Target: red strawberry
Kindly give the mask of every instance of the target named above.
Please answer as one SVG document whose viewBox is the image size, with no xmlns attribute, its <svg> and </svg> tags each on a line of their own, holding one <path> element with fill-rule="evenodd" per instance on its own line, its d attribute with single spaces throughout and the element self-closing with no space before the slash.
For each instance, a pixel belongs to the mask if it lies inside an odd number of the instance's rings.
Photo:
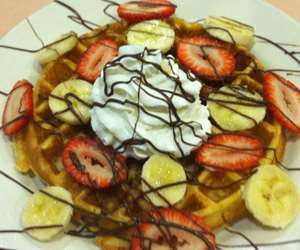
<svg viewBox="0 0 300 250">
<path fill-rule="evenodd" d="M 201 36 L 197 36 L 185 38 L 181 39 L 177 46 L 177 54 L 179 62 L 188 69 L 189 69 L 194 73 L 200 76 L 202 76 L 210 80 L 222 80 L 223 78 L 231 76 L 236 66 L 236 61 L 234 53 L 227 48 L 225 48 L 225 44 L 215 39 L 202 35 Z"/>
<path fill-rule="evenodd" d="M 300 90 L 291 82 L 274 73 L 269 72 L 264 74 L 263 87 L 264 97 L 267 102 L 268 107 L 275 119 L 283 126 L 291 131 L 291 132 L 299 134 L 300 132 Z"/>
<path fill-rule="evenodd" d="M 213 136 L 197 150 L 196 155 L 196 162 L 204 167 L 215 170 L 241 171 L 250 169 L 256 167 L 263 155 L 263 146 L 261 141 L 257 138 L 250 136 L 238 134 L 229 133 L 227 134 L 219 134 Z"/>
<path fill-rule="evenodd" d="M 13 135 L 20 131 L 30 120 L 33 114 L 33 92 L 32 88 L 33 88 L 32 84 L 26 80 L 19 80 L 10 92 L 7 99 L 2 118 L 2 125 L 4 133 L 9 136 Z"/>
<path fill-rule="evenodd" d="M 63 153 L 63 165 L 67 172 L 78 182 L 85 186 L 97 188 L 106 188 L 124 180 L 127 178 L 127 168 L 123 156 L 113 151 L 112 147 L 104 146 L 100 141 L 82 136 L 75 137 L 70 140 L 65 147 Z"/>
<path fill-rule="evenodd" d="M 80 77 L 88 81 L 93 82 L 98 78 L 101 72 L 105 65 L 113 59 L 117 55 L 118 51 L 118 46 L 116 42 L 110 39 L 105 39 L 96 42 L 89 47 L 89 49 L 85 52 L 77 66 L 77 72 Z"/>
<path fill-rule="evenodd" d="M 130 22 L 137 22 L 146 20 L 157 19 L 161 19 L 166 18 L 174 14 L 175 10 L 176 10 L 176 6 L 169 1 L 165 0 L 142 0 L 138 1 L 131 1 L 121 4 L 118 8 L 118 15 L 122 18 Z"/>
<path fill-rule="evenodd" d="M 210 230 L 201 217 L 183 212 L 173 208 L 164 208 L 149 213 L 149 223 L 141 223 L 132 238 L 131 245 L 131 250 L 152 249 L 171 249 L 194 250 L 215 249 L 216 244 L 215 237 Z M 169 247 L 171 243 L 172 247 Z"/>
</svg>

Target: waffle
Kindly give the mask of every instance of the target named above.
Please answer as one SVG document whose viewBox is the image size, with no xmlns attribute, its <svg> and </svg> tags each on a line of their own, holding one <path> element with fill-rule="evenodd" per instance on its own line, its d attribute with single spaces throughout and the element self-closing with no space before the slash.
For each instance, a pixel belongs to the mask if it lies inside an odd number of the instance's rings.
<svg viewBox="0 0 300 250">
<path fill-rule="evenodd" d="M 87 132 L 87 127 L 73 127 L 56 119 L 52 116 L 48 103 L 49 94 L 60 82 L 77 77 L 75 70 L 80 57 L 94 41 L 103 37 L 109 37 L 115 39 L 120 45 L 126 43 L 126 31 L 129 24 L 123 23 L 109 25 L 82 36 L 74 49 L 65 55 L 43 67 L 39 79 L 34 88 L 34 116 L 32 121 L 19 133 L 11 139 L 16 159 L 17 170 L 25 174 L 33 174 L 37 176 L 47 185 L 56 185 L 64 187 L 71 192 L 76 206 L 97 216 L 102 213 L 101 208 L 97 206 L 99 199 L 97 192 L 89 188 L 85 188 L 78 184 L 67 174 L 62 165 L 60 158 L 64 145 L 72 136 Z M 217 228 L 227 223 L 231 223 L 248 215 L 247 211 L 241 196 L 241 186 L 245 181 L 247 176 L 232 172 L 227 172 L 220 174 L 203 170 L 198 177 L 198 181 L 203 185 L 188 185 L 186 194 L 182 201 L 176 205 L 176 207 L 202 216 L 211 228 Z M 284 150 L 285 140 L 283 128 L 271 118 L 267 118 L 255 128 L 245 132 L 254 135 L 258 135 L 263 141 L 266 148 L 276 150 L 267 150 L 261 163 L 271 163 L 282 158 Z M 244 48 L 239 49 L 249 57 L 253 59 L 244 67 L 237 70 L 234 74 L 233 84 L 247 84 L 250 88 L 262 92 L 262 85 L 250 75 L 258 68 L 262 69 L 261 64 L 250 54 Z M 173 18 L 167 21 L 175 28 L 177 36 L 181 36 L 189 34 L 198 34 L 203 32 L 201 25 L 188 23 L 179 18 Z M 127 249 L 129 246 L 127 242 L 113 236 L 98 237 L 95 242 L 104 250 Z M 113 209 L 120 206 L 113 195 L 106 195 L 102 194 L 107 206 L 114 211 L 111 215 L 113 219 L 127 222 L 131 220 L 124 208 Z M 74 221 L 80 223 L 84 221 L 82 214 L 75 212 Z M 139 174 L 134 169 L 133 178 Z M 214 127 L 214 133 L 220 133 L 218 129 Z M 135 187 L 139 189 L 139 183 Z"/>
<path fill-rule="evenodd" d="M 203 217 L 207 223 L 213 228 L 221 227 L 225 223 L 231 223 L 248 215 L 248 214 L 241 196 L 241 185 L 247 180 L 247 176 L 235 172 L 215 173 L 205 170 L 198 176 L 198 181 L 204 185 L 209 186 L 211 188 L 192 186 L 188 186 L 187 194 L 183 201 L 176 205 L 181 209 L 190 211 Z M 244 132 L 250 135 L 258 136 L 262 140 L 266 150 L 264 157 L 260 160 L 260 164 L 275 164 L 282 159 L 284 153 L 285 141 L 285 136 L 283 128 L 278 122 L 271 118 L 266 118 L 265 120 L 252 129 Z M 260 92 L 262 91 L 262 87 L 260 83 L 248 76 L 243 75 L 238 77 L 231 83 L 234 85 L 246 85 L 250 88 Z M 223 132 L 214 126 L 213 131 L 214 135 Z M 214 187 L 219 187 L 223 187 L 219 189 L 215 189 Z"/>
</svg>

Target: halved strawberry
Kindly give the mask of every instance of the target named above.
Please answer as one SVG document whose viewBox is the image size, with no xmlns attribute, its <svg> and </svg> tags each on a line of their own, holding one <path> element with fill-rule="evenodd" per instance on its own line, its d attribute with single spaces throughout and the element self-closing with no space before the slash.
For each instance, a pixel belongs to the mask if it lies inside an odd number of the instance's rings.
<svg viewBox="0 0 300 250">
<path fill-rule="evenodd" d="M 251 136 L 231 133 L 227 133 L 225 134 L 219 134 L 213 136 L 196 151 L 196 162 L 206 168 L 218 171 L 228 170 L 229 171 L 239 171 L 248 170 L 257 166 L 259 162 L 263 155 L 263 145 L 261 141 L 257 138 Z"/>
<path fill-rule="evenodd" d="M 291 132 L 299 134 L 300 132 L 300 90 L 293 83 L 274 73 L 269 72 L 264 74 L 263 87 L 264 97 L 267 102 L 267 106 L 276 120 L 283 126 L 291 131 Z"/>
<path fill-rule="evenodd" d="M 176 10 L 176 6 L 169 1 L 167 0 L 142 0 L 138 1 L 130 1 L 119 5 L 118 10 L 118 15 L 122 18 L 130 22 L 135 22 L 147 20 L 157 19 L 161 19 L 166 18 L 174 14 L 175 10 Z"/>
<path fill-rule="evenodd" d="M 138 227 L 132 238 L 131 245 L 131 250 L 152 249 L 170 249 L 193 250 L 215 249 L 216 244 L 215 237 L 201 217 L 180 211 L 174 208 L 164 208 L 149 213 L 149 223 L 141 223 Z"/>
<path fill-rule="evenodd" d="M 101 72 L 105 65 L 113 59 L 117 55 L 118 51 L 118 46 L 116 42 L 110 39 L 105 39 L 96 42 L 90 46 L 88 50 L 84 53 L 77 67 L 77 72 L 80 77 L 88 81 L 93 82 L 98 78 Z"/>
<path fill-rule="evenodd" d="M 25 80 L 20 80 L 15 84 L 13 88 L 10 92 L 7 99 L 2 118 L 2 127 L 5 134 L 9 136 L 13 135 L 20 131 L 30 120 L 33 114 L 33 100 L 32 93 L 33 95 L 32 85 L 29 81 Z"/>
<path fill-rule="evenodd" d="M 212 38 L 204 35 L 182 38 L 177 45 L 177 54 L 179 62 L 188 69 L 189 69 L 194 73 L 207 79 L 216 81 L 221 80 L 227 77 L 231 76 L 234 71 L 236 66 L 236 62 L 235 55 L 230 49 L 226 48 L 225 44 L 222 42 Z"/>
<path fill-rule="evenodd" d="M 127 177 L 127 169 L 124 157 L 121 155 L 113 151 L 112 147 L 104 146 L 100 141 L 84 136 L 79 136 L 71 139 L 66 145 L 63 152 L 63 164 L 66 171 L 78 182 L 85 186 L 96 188 L 106 188 L 125 180 Z"/>
</svg>

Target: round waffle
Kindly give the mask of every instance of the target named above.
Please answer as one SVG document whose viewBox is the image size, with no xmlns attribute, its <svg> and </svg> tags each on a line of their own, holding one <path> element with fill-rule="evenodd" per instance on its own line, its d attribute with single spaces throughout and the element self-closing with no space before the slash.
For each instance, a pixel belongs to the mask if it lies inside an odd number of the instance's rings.
<svg viewBox="0 0 300 250">
<path fill-rule="evenodd" d="M 125 184 L 116 191 L 120 195 L 111 195 L 114 191 L 107 194 L 83 187 L 75 182 L 67 173 L 62 166 L 61 155 L 64 146 L 68 139 L 76 135 L 87 133 L 89 129 L 83 125 L 75 127 L 57 120 L 51 113 L 48 103 L 48 98 L 51 92 L 59 83 L 76 77 L 76 66 L 81 56 L 89 46 L 100 38 L 106 37 L 113 38 L 120 45 L 125 44 L 128 24 L 123 22 L 109 25 L 82 36 L 74 49 L 65 55 L 43 67 L 39 79 L 34 88 L 34 119 L 20 133 L 13 137 L 13 146 L 15 153 L 17 169 L 23 173 L 32 173 L 42 179 L 46 185 L 56 185 L 64 187 L 72 193 L 75 206 L 98 216 L 103 212 L 99 205 L 99 200 L 104 200 L 111 218 L 118 221 L 130 221 L 131 219 L 125 208 L 118 208 L 122 202 L 122 195 L 129 191 Z M 246 180 L 248 176 L 232 172 L 217 173 L 204 170 L 197 177 L 199 185 L 188 185 L 187 192 L 184 198 L 178 203 L 176 207 L 202 216 L 211 228 L 216 228 L 244 217 L 248 214 L 241 196 L 241 187 Z M 247 132 L 252 135 L 259 136 L 263 141 L 266 148 L 265 155 L 261 163 L 272 163 L 281 159 L 284 151 L 285 139 L 283 127 L 271 118 L 267 117 L 262 123 Z M 235 85 L 246 84 L 252 89 L 262 92 L 262 86 L 255 76 L 255 72 L 263 69 L 259 61 L 244 48 L 239 48 L 240 52 L 244 54 L 249 60 L 236 70 L 231 81 Z M 185 35 L 202 33 L 203 29 L 200 24 L 189 23 L 177 18 L 173 18 L 168 21 L 175 30 L 177 38 Z M 125 241 L 113 236 L 98 236 L 96 240 L 103 250 L 109 249 L 127 249 L 129 244 Z M 130 182 L 137 192 L 140 187 L 138 181 L 133 180 L 138 176 L 140 167 L 138 162 L 129 161 L 129 178 L 134 179 Z M 74 221 L 85 222 L 84 216 L 80 213 L 75 213 Z M 148 204 L 140 204 L 140 208 L 148 209 Z M 214 133 L 221 132 L 218 128 L 214 128 Z M 132 194 L 132 198 L 138 195 Z M 107 227 L 111 227 L 108 222 Z"/>
</svg>

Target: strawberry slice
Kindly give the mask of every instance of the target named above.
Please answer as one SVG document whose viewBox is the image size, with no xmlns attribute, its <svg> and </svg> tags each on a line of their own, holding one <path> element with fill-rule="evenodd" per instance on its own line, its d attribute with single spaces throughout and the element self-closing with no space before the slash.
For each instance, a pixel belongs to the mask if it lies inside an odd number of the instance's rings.
<svg viewBox="0 0 300 250">
<path fill-rule="evenodd" d="M 137 22 L 147 20 L 157 19 L 161 19 L 166 18 L 174 14 L 176 9 L 176 5 L 172 4 L 170 1 L 164 0 L 143 0 L 139 1 L 130 1 L 119 5 L 118 10 L 118 15 L 122 18 L 130 22 Z"/>
<path fill-rule="evenodd" d="M 269 72 L 264 74 L 263 87 L 264 97 L 267 102 L 268 107 L 274 117 L 280 124 L 294 133 L 300 134 L 300 91 L 293 83 L 274 73 Z"/>
<path fill-rule="evenodd" d="M 226 47 L 225 43 L 209 37 L 202 35 L 200 36 L 188 37 L 180 39 L 179 43 L 177 45 L 177 54 L 179 62 L 185 67 L 190 70 L 194 73 L 207 79 L 216 81 L 221 80 L 227 77 L 231 76 L 235 69 L 236 63 L 235 54 L 230 50 Z"/>
<path fill-rule="evenodd" d="M 127 177 L 127 168 L 123 156 L 113 151 L 112 147 L 104 146 L 100 141 L 83 136 L 79 136 L 71 139 L 66 145 L 64 149 L 62 158 L 64 167 L 67 172 L 78 182 L 85 186 L 96 188 L 106 188 L 125 180 Z"/>
<path fill-rule="evenodd" d="M 206 168 L 213 170 L 217 170 L 239 171 L 248 170 L 257 166 L 264 153 L 263 149 L 263 145 L 261 141 L 257 138 L 251 136 L 231 133 L 225 134 L 219 134 L 213 136 L 197 150 L 196 155 L 196 162 Z"/>
<path fill-rule="evenodd" d="M 88 50 L 84 53 L 77 67 L 77 72 L 80 77 L 88 81 L 93 82 L 99 77 L 101 72 L 105 65 L 113 59 L 118 53 L 118 46 L 116 42 L 110 39 L 105 39 L 96 42 L 90 46 Z"/>
<path fill-rule="evenodd" d="M 33 114 L 33 87 L 31 83 L 26 80 L 20 80 L 15 84 L 13 88 L 10 92 L 7 99 L 2 118 L 2 126 L 3 130 L 6 135 L 11 136 L 19 132 L 30 120 Z"/>
<path fill-rule="evenodd" d="M 149 213 L 149 223 L 141 223 L 138 227 L 132 238 L 131 245 L 131 250 L 154 249 L 163 249 L 198 250 L 215 249 L 216 244 L 215 237 L 201 217 L 183 212 L 173 208 L 164 208 Z"/>
</svg>

